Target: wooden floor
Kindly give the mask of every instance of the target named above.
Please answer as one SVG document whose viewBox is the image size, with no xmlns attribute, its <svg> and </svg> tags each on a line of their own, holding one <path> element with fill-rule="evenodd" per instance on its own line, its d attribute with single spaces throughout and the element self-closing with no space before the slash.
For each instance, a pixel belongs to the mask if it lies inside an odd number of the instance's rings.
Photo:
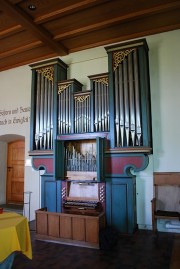
<svg viewBox="0 0 180 269">
<path fill-rule="evenodd" d="M 22 215 L 23 213 L 23 205 L 18 204 L 14 204 L 10 203 L 12 204 L 1 204 L 0 207 L 4 209 L 2 210 L 5 212 L 15 212 Z"/>
<path fill-rule="evenodd" d="M 177 235 L 176 235 L 174 239 L 173 248 L 172 252 L 171 259 L 170 269 L 180 269 L 180 234 L 179 234 Z"/>
<path fill-rule="evenodd" d="M 33 258 L 31 261 L 21 254 L 16 255 L 12 269 L 36 269 L 34 268 L 43 269 L 83 269 L 179 269 L 180 262 L 179 258 L 180 254 L 180 234 L 164 233 L 159 233 L 158 241 L 152 231 L 140 230 L 135 233 L 131 236 L 119 236 L 117 244 L 111 250 L 99 250 L 65 245 L 41 241 L 35 240 L 35 227 L 33 223 L 30 223 L 32 245 L 33 251 Z"/>
</svg>

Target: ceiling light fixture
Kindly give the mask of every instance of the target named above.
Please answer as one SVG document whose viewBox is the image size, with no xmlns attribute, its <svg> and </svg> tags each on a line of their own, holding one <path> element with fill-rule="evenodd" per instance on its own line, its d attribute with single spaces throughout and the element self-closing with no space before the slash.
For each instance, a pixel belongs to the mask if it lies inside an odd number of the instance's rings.
<svg viewBox="0 0 180 269">
<path fill-rule="evenodd" d="M 34 11 L 36 10 L 36 6 L 34 4 L 30 4 L 28 7 L 29 10 Z"/>
</svg>

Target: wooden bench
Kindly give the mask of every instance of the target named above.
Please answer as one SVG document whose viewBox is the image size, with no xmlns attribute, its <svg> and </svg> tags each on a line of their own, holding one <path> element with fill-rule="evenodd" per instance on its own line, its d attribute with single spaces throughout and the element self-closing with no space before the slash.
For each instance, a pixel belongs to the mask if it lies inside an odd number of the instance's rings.
<svg viewBox="0 0 180 269">
<path fill-rule="evenodd" d="M 152 202 L 152 225 L 153 231 L 157 231 L 157 219 L 165 219 L 176 220 L 180 220 L 180 173 L 176 172 L 155 172 L 153 176 L 154 184 L 154 197 L 151 202 Z"/>
</svg>

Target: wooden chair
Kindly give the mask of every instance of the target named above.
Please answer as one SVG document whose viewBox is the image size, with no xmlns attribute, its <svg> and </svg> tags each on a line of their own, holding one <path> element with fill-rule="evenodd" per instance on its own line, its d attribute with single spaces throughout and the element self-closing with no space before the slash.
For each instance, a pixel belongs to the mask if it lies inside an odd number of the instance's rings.
<svg viewBox="0 0 180 269">
<path fill-rule="evenodd" d="M 176 220 L 180 220 L 180 173 L 172 172 L 157 172 L 153 174 L 154 180 L 154 197 L 151 202 L 152 204 L 152 225 L 153 231 L 157 232 L 157 219 L 165 219 Z"/>
</svg>

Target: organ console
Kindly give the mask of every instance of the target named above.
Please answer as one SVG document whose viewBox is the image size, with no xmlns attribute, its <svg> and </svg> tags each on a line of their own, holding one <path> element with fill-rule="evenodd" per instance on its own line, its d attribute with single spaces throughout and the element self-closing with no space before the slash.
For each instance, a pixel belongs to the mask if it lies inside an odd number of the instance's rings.
<svg viewBox="0 0 180 269">
<path fill-rule="evenodd" d="M 92 182 L 84 181 L 80 181 L 74 180 L 76 181 L 63 181 L 62 184 L 63 193 L 62 196 L 62 212 L 74 214 L 82 214 L 94 216 L 98 216 L 101 213 L 105 211 L 105 184 L 103 183 Z"/>
</svg>

